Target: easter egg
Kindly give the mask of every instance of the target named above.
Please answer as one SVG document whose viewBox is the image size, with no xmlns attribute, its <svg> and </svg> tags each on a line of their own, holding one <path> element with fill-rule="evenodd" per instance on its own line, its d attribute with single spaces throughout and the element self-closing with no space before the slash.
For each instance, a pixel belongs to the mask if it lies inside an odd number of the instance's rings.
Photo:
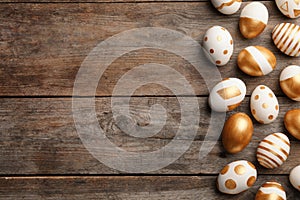
<svg viewBox="0 0 300 200">
<path fill-rule="evenodd" d="M 277 6 L 280 11 L 286 16 L 290 18 L 296 18 L 300 17 L 300 1 L 298 0 L 275 0 Z"/>
<path fill-rule="evenodd" d="M 264 138 L 260 143 L 257 149 L 257 154 L 256 152 L 257 159 L 260 164 L 266 168 L 271 169 L 277 168 L 278 167 L 282 165 L 283 163 L 288 157 L 290 150 L 290 142 L 288 138 L 285 134 L 281 133 L 273 133 Z"/>
<path fill-rule="evenodd" d="M 296 57 L 300 56 L 300 28 L 298 25 L 290 23 L 282 23 L 277 25 L 276 25 L 272 32 L 272 38 L 274 43 L 279 50 L 287 55 L 291 56 Z"/>
<path fill-rule="evenodd" d="M 300 191 L 300 175 L 299 177 L 300 171 L 300 165 L 296 166 L 295 169 L 294 167 L 290 173 L 289 178 L 290 182 L 293 186 L 293 187 L 299 191 Z"/>
<path fill-rule="evenodd" d="M 248 189 L 256 182 L 257 176 L 257 171 L 254 165 L 250 162 L 244 160 L 240 160 L 228 164 L 222 169 L 218 176 L 217 183 L 217 187 L 220 192 L 227 194 L 237 194 L 242 192 Z"/>
<path fill-rule="evenodd" d="M 271 89 L 264 85 L 260 85 L 256 87 L 252 93 L 250 101 L 250 104 L 251 112 L 254 118 L 260 123 L 264 124 L 268 124 L 272 122 L 277 118 L 279 111 L 279 106 L 278 101 L 275 95 Z"/>
<path fill-rule="evenodd" d="M 234 109 L 239 106 L 242 101 L 244 100 L 246 92 L 246 86 L 243 81 L 237 78 L 227 78 L 220 82 L 216 85 L 213 88 L 210 93 L 208 101 L 211 108 L 213 110 L 217 112 L 223 112 L 230 111 Z"/>
<path fill-rule="evenodd" d="M 261 76 L 266 75 L 273 71 L 275 69 L 276 65 L 276 58 L 274 54 L 271 51 L 264 47 L 260 46 L 249 46 L 241 51 L 238 56 L 237 62 L 240 69 L 241 70 L 245 73 L 251 76 Z"/>
<path fill-rule="evenodd" d="M 300 140 L 300 109 L 292 109 L 294 110 L 289 110 L 285 115 L 284 119 L 284 123 L 286 128 L 290 134 L 299 140 Z"/>
<path fill-rule="evenodd" d="M 212 3 L 215 8 L 220 12 L 226 15 L 231 15 L 235 13 L 239 10 L 240 6 L 241 6 L 242 0 L 211 0 Z"/>
<path fill-rule="evenodd" d="M 240 16 L 239 26 L 240 30 L 240 31 L 245 38 L 251 39 L 256 37 L 262 33 L 267 25 L 269 16 L 268 15 L 268 11 L 266 7 L 262 3 L 258 2 L 254 2 L 247 4 L 243 9 Z"/>
<path fill-rule="evenodd" d="M 228 30 L 223 27 L 219 26 L 214 26 L 207 30 L 207 31 L 204 36 L 203 46 L 205 54 L 211 62 L 218 66 L 222 66 L 227 64 L 229 61 L 232 55 L 233 51 L 233 40 L 231 35 Z"/>
<path fill-rule="evenodd" d="M 287 67 L 281 72 L 280 79 L 280 86 L 283 92 L 291 99 L 295 101 L 300 101 L 300 66 L 294 65 L 292 65 Z"/>
<path fill-rule="evenodd" d="M 272 182 L 267 182 L 262 185 L 259 189 L 256 195 L 255 200 L 286 200 L 286 194 L 284 189 L 281 184 L 278 183 L 274 181 L 270 181 Z"/>
<path fill-rule="evenodd" d="M 249 143 L 252 137 L 253 129 L 253 125 L 252 121 L 248 115 L 244 113 L 236 113 L 229 117 L 227 121 L 225 122 L 222 133 L 222 142 L 224 147 L 227 152 L 232 153 L 237 153 L 243 150 Z"/>
</svg>

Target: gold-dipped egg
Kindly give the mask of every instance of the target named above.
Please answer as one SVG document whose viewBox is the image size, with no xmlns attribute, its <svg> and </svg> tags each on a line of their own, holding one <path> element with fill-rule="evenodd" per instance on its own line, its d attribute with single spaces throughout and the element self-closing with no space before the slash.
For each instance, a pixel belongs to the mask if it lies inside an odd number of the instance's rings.
<svg viewBox="0 0 300 200">
<path fill-rule="evenodd" d="M 251 39 L 256 37 L 262 33 L 267 25 L 268 21 L 268 11 L 266 7 L 262 3 L 258 2 L 254 2 L 247 4 L 243 9 L 240 16 L 239 27 L 242 34 L 245 38 Z"/>
<path fill-rule="evenodd" d="M 280 79 L 280 86 L 283 92 L 291 99 L 295 101 L 300 101 L 300 66 L 295 65 L 291 65 L 287 67 L 281 72 Z"/>
<path fill-rule="evenodd" d="M 286 193 L 284 189 L 281 184 L 278 183 L 274 181 L 270 181 L 272 182 L 267 182 L 262 185 L 259 189 L 256 195 L 255 200 L 286 200 Z"/>
<path fill-rule="evenodd" d="M 276 58 L 274 54 L 268 49 L 264 47 L 260 46 L 248 46 L 248 47 L 244 49 L 239 53 L 237 61 L 238 67 L 245 73 L 251 76 L 261 76 L 266 75 L 273 71 L 275 69 L 276 65 Z"/>
<path fill-rule="evenodd" d="M 290 134 L 299 140 L 300 140 L 300 109 L 295 109 L 288 111 L 285 115 L 284 119 L 284 123 L 286 128 Z"/>
<path fill-rule="evenodd" d="M 222 133 L 222 142 L 224 147 L 227 152 L 232 153 L 237 153 L 243 150 L 249 143 L 252 137 L 253 131 L 253 125 L 252 121 L 248 115 L 244 113 L 236 113 L 229 117 L 227 121 L 225 122 Z"/>
</svg>

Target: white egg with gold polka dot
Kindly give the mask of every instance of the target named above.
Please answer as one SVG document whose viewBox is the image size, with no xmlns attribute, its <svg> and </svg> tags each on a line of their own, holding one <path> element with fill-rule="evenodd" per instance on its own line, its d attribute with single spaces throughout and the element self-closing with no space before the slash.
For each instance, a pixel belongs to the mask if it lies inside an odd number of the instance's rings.
<svg viewBox="0 0 300 200">
<path fill-rule="evenodd" d="M 290 142 L 288 138 L 285 134 L 281 133 L 273 133 L 264 138 L 260 143 L 257 149 L 257 154 L 256 152 L 257 159 L 260 164 L 261 165 L 265 167 L 265 168 L 272 169 L 276 168 L 282 165 L 287 159 L 289 155 L 290 151 Z"/>
<path fill-rule="evenodd" d="M 296 18 L 300 17 L 300 0 L 275 0 L 278 8 L 284 15 L 290 18 Z"/>
<path fill-rule="evenodd" d="M 207 30 L 207 31 L 204 36 L 203 46 L 205 54 L 211 62 L 218 66 L 222 66 L 227 64 L 229 61 L 232 55 L 233 51 L 233 40 L 231 35 L 228 30 L 223 27 L 219 26 L 214 26 Z"/>
<path fill-rule="evenodd" d="M 256 87 L 252 93 L 250 101 L 250 104 L 251 112 L 253 116 L 259 123 L 264 124 L 268 124 L 274 121 L 278 117 L 279 111 L 279 104 L 277 98 L 273 92 L 270 88 L 264 85 L 260 85 Z"/>
<path fill-rule="evenodd" d="M 299 191 L 300 191 L 300 175 L 299 177 L 300 173 L 300 165 L 296 166 L 295 169 L 294 167 L 290 173 L 289 178 L 290 182 L 293 186 L 293 187 Z"/>
<path fill-rule="evenodd" d="M 284 189 L 281 184 L 278 183 L 274 181 L 270 181 L 263 184 L 259 189 L 256 195 L 255 200 L 286 200 L 286 193 Z"/>
<path fill-rule="evenodd" d="M 220 192 L 227 194 L 238 194 L 248 189 L 256 182 L 257 176 L 257 171 L 255 167 L 252 163 L 245 160 L 240 160 L 228 164 L 222 169 L 218 176 L 217 183 L 217 187 Z"/>
<path fill-rule="evenodd" d="M 242 3 L 242 0 L 211 0 L 212 3 L 215 8 L 220 12 L 227 15 L 231 15 L 237 12 L 239 9 Z"/>
<path fill-rule="evenodd" d="M 211 109 L 217 112 L 223 112 L 230 111 L 238 107 L 244 99 L 246 94 L 246 87 L 245 83 L 241 80 L 237 78 L 227 78 L 215 85 L 211 91 L 208 99 Z"/>
</svg>

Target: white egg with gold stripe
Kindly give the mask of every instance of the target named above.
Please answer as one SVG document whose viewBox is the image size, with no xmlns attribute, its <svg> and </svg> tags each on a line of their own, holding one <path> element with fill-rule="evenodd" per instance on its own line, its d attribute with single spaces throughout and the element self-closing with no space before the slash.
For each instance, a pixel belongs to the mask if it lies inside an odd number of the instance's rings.
<svg viewBox="0 0 300 200">
<path fill-rule="evenodd" d="M 245 83 L 241 80 L 237 78 L 227 78 L 220 82 L 216 85 L 214 87 L 211 91 L 209 97 L 209 104 L 212 110 L 216 111 L 217 112 L 223 112 L 230 111 L 234 109 L 239 106 L 242 101 L 244 100 L 246 92 L 246 87 Z"/>
<path fill-rule="evenodd" d="M 255 200 L 286 200 L 286 193 L 284 189 L 281 184 L 278 183 L 274 181 L 270 181 L 263 184 L 259 189 L 256 195 Z"/>
<path fill-rule="evenodd" d="M 268 87 L 264 85 L 260 85 L 256 87 L 252 93 L 250 101 L 250 104 L 251 112 L 253 116 L 259 123 L 264 124 L 268 124 L 274 121 L 275 121 L 278 116 L 279 112 L 279 104 L 277 98 L 272 90 Z"/>
<path fill-rule="evenodd" d="M 231 15 L 237 12 L 239 9 L 242 3 L 242 0 L 211 0 L 212 3 L 215 8 L 220 12 L 227 15 Z"/>
<path fill-rule="evenodd" d="M 279 50 L 287 55 L 291 56 L 296 57 L 300 56 L 300 28 L 298 25 L 290 23 L 282 23 L 277 25 L 276 25 L 272 33 L 272 38 L 274 43 Z"/>
<path fill-rule="evenodd" d="M 221 171 L 218 176 L 217 183 L 217 187 L 220 192 L 227 194 L 237 194 L 242 192 L 248 189 L 253 186 L 253 185 L 256 181 L 257 177 L 257 171 L 255 167 L 252 163 L 245 160 L 237 160 L 239 161 L 232 162 L 226 165 Z"/>
<path fill-rule="evenodd" d="M 290 151 L 290 142 L 288 138 L 285 134 L 281 133 L 273 133 L 264 138 L 260 143 L 257 149 L 257 154 L 256 152 L 257 159 L 260 164 L 266 168 L 273 169 L 278 167 L 282 165 L 287 159 L 289 155 Z"/>
<path fill-rule="evenodd" d="M 284 15 L 290 18 L 296 18 L 300 17 L 300 0 L 275 0 L 278 8 Z"/>
<path fill-rule="evenodd" d="M 260 46 L 249 46 L 241 51 L 238 56 L 238 61 L 237 59 L 238 66 L 243 72 L 249 75 L 254 76 L 261 76 L 269 74 L 271 72 L 275 69 L 276 65 L 276 58 L 274 54 L 271 51 L 264 47 Z"/>
</svg>

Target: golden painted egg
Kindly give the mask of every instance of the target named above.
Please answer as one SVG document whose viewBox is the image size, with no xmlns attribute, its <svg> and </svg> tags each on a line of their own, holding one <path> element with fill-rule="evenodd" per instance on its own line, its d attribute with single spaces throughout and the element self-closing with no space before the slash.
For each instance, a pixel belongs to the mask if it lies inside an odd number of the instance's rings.
<svg viewBox="0 0 300 200">
<path fill-rule="evenodd" d="M 242 34 L 245 38 L 251 39 L 256 37 L 262 33 L 267 25 L 268 21 L 268 11 L 266 7 L 262 3 L 258 2 L 252 2 L 245 6 L 242 11 L 240 16 L 239 27 Z"/>
<path fill-rule="evenodd" d="M 222 169 L 218 176 L 217 183 L 217 187 L 220 192 L 227 194 L 237 194 L 242 192 L 248 189 L 256 182 L 257 176 L 257 171 L 255 167 L 252 163 L 245 160 L 240 160 L 228 164 Z"/>
<path fill-rule="evenodd" d="M 290 23 L 283 23 L 276 25 L 272 33 L 272 38 L 274 43 L 279 50 L 287 55 L 296 57 L 300 56 L 300 28 L 298 25 Z"/>
<path fill-rule="evenodd" d="M 227 15 L 231 15 L 237 12 L 239 9 L 242 3 L 242 0 L 211 0 L 212 3 L 215 8 L 220 12 Z"/>
<path fill-rule="evenodd" d="M 238 61 L 237 59 L 238 66 L 243 72 L 251 76 L 261 76 L 266 75 L 273 71 L 275 69 L 276 65 L 276 58 L 274 54 L 271 51 L 264 47 L 260 46 L 249 46 L 241 51 L 238 56 Z"/>
<path fill-rule="evenodd" d="M 286 194 L 284 189 L 281 184 L 280 184 L 276 182 L 272 181 L 273 182 L 267 182 L 262 185 L 259 189 L 256 195 L 255 200 L 286 200 Z"/>
<path fill-rule="evenodd" d="M 232 153 L 237 153 L 241 151 L 248 145 L 251 140 L 253 132 L 253 125 L 252 121 L 248 115 L 244 113 L 236 113 L 229 117 L 227 121 L 225 122 L 222 133 L 222 142 L 224 147 L 227 152 Z"/>
<path fill-rule="evenodd" d="M 281 133 L 273 133 L 264 138 L 260 143 L 257 149 L 257 154 L 256 152 L 257 159 L 260 164 L 266 168 L 271 169 L 273 169 L 282 165 L 287 159 L 289 155 L 290 149 L 290 142 L 288 138 L 285 134 Z"/>
<path fill-rule="evenodd" d="M 291 99 L 295 101 L 300 101 L 300 66 L 295 65 L 291 65 L 287 67 L 281 72 L 280 79 L 280 85 L 283 92 Z"/>
<path fill-rule="evenodd" d="M 295 109 L 288 111 L 285 115 L 284 119 L 284 123 L 286 128 L 290 134 L 299 140 L 300 140 L 300 109 Z"/>
<path fill-rule="evenodd" d="M 279 112 L 279 106 L 277 98 L 273 92 L 270 88 L 264 85 L 260 85 L 256 87 L 252 93 L 250 101 L 250 104 L 251 112 L 253 116 L 259 123 L 266 124 L 273 123 L 271 122 L 275 121 L 278 116 Z"/>
<path fill-rule="evenodd" d="M 239 106 L 244 99 L 245 98 L 246 90 L 246 86 L 243 81 L 237 78 L 227 78 L 217 84 L 211 91 L 208 99 L 211 109 L 217 112 L 223 112 L 230 111 L 234 109 Z"/>
<path fill-rule="evenodd" d="M 233 41 L 233 39 L 229 31 L 223 27 L 219 26 L 213 26 L 207 30 L 204 36 L 203 42 L 203 46 L 204 52 L 207 58 L 214 64 L 218 66 L 223 66 L 227 64 L 230 60 L 233 53 L 234 46 Z"/>
<path fill-rule="evenodd" d="M 298 0 L 275 0 L 278 8 L 284 15 L 290 18 L 296 18 L 300 17 L 300 1 Z"/>
</svg>

